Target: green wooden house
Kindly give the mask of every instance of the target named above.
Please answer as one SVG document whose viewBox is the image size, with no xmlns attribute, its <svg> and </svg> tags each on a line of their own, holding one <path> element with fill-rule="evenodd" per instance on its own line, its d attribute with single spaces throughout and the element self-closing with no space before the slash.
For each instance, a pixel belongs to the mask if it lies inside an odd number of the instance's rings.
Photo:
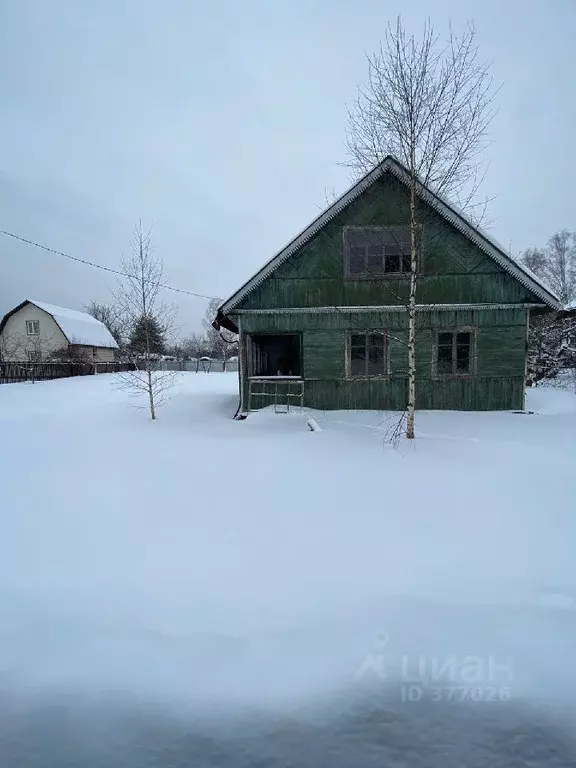
<svg viewBox="0 0 576 768">
<path fill-rule="evenodd" d="M 300 404 L 319 409 L 353 409 L 404 410 L 407 403 L 407 306 L 410 278 L 410 247 L 408 229 L 409 178 L 405 168 L 390 156 L 347 191 L 221 305 L 214 325 L 239 333 L 240 413 L 276 403 Z M 526 345 L 530 313 L 559 308 L 558 299 L 539 280 L 506 254 L 504 250 L 447 202 L 421 184 L 418 190 L 419 229 L 416 356 L 417 362 L 417 409 L 524 409 Z"/>
</svg>

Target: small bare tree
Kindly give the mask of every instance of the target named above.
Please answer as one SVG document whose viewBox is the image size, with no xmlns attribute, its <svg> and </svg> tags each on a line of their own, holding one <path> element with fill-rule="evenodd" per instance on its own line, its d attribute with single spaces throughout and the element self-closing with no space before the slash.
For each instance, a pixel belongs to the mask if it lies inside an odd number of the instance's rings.
<svg viewBox="0 0 576 768">
<path fill-rule="evenodd" d="M 120 312 L 132 329 L 138 326 L 140 343 L 135 347 L 127 346 L 126 353 L 129 360 L 134 363 L 135 369 L 119 374 L 123 386 L 137 396 L 146 395 L 151 419 L 156 420 L 156 408 L 163 403 L 169 390 L 175 382 L 176 372 L 157 370 L 159 357 L 155 348 L 155 336 L 160 328 L 164 338 L 173 331 L 174 307 L 163 303 L 160 298 L 160 293 L 164 283 L 163 261 L 153 254 L 151 243 L 151 230 L 144 231 L 141 222 L 136 226 L 131 243 L 131 251 L 130 256 L 122 260 L 121 269 L 124 277 L 120 279 L 114 296 Z"/>
<path fill-rule="evenodd" d="M 50 351 L 53 346 L 53 335 L 40 334 L 36 335 L 27 335 L 18 333 L 8 335 L 4 333 L 0 339 L 0 360 L 8 361 L 29 362 L 40 362 L 44 359 L 50 356 Z"/>
<path fill-rule="evenodd" d="M 50 362 L 90 363 L 94 363 L 94 360 L 90 349 L 85 346 L 74 344 L 67 344 L 52 351 L 49 356 Z"/>
<path fill-rule="evenodd" d="M 184 356 L 187 358 L 199 358 L 208 354 L 209 350 L 209 346 L 208 341 L 204 335 L 198 332 L 194 332 L 184 339 L 182 341 L 182 345 Z"/>
<path fill-rule="evenodd" d="M 478 208 L 477 193 L 483 177 L 482 153 L 487 143 L 487 128 L 493 116 L 493 81 L 488 69 L 480 60 L 474 27 L 470 27 L 459 37 L 449 30 L 447 41 L 442 43 L 430 23 L 426 23 L 421 39 L 407 35 L 399 18 L 395 27 L 389 26 L 379 51 L 368 58 L 369 73 L 367 85 L 359 91 L 358 97 L 349 113 L 347 140 L 350 167 L 363 174 L 392 154 L 407 170 L 409 191 L 410 283 L 407 307 L 408 323 L 408 392 L 406 438 L 414 439 L 416 382 L 416 307 L 419 246 L 427 189 L 438 195 L 448 196 L 463 210 L 474 213 Z"/>
</svg>

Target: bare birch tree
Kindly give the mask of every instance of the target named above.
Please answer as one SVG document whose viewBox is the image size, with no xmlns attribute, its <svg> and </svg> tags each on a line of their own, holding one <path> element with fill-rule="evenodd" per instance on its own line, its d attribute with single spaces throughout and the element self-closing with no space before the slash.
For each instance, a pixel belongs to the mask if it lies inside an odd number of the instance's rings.
<svg viewBox="0 0 576 768">
<path fill-rule="evenodd" d="M 530 248 L 525 251 L 522 257 L 522 262 L 538 276 L 542 278 L 558 296 L 561 302 L 565 305 L 576 299 L 576 233 L 562 230 L 552 235 L 545 248 Z"/>
<path fill-rule="evenodd" d="M 173 329 L 174 308 L 161 302 L 160 294 L 164 283 L 163 261 L 154 254 L 151 243 L 151 230 L 144 231 L 141 222 L 136 226 L 130 245 L 131 249 L 130 256 L 122 260 L 121 269 L 124 277 L 120 279 L 114 297 L 121 312 L 130 327 L 139 326 L 141 342 L 136 349 L 128 347 L 125 352 L 129 360 L 134 363 L 135 370 L 119 374 L 123 386 L 136 396 L 145 395 L 151 419 L 156 420 L 156 408 L 163 403 L 169 390 L 175 382 L 176 372 L 158 370 L 158 355 L 155 350 L 153 335 L 159 327 L 163 335 L 168 335 Z"/>
<path fill-rule="evenodd" d="M 379 51 L 368 57 L 368 81 L 350 110 L 347 140 L 350 167 L 365 174 L 391 154 L 407 169 L 409 190 L 410 282 L 407 307 L 408 323 L 408 392 L 406 438 L 414 439 L 416 382 L 416 305 L 419 258 L 418 257 L 423 208 L 419 203 L 422 185 L 436 194 L 448 197 L 469 215 L 477 212 L 477 195 L 485 170 L 482 156 L 487 144 L 487 128 L 493 116 L 494 83 L 488 68 L 480 59 L 475 30 L 471 25 L 460 37 L 449 30 L 446 42 L 442 42 L 430 22 L 426 23 L 421 38 L 407 35 L 399 18 L 395 27 L 389 26 Z"/>
</svg>

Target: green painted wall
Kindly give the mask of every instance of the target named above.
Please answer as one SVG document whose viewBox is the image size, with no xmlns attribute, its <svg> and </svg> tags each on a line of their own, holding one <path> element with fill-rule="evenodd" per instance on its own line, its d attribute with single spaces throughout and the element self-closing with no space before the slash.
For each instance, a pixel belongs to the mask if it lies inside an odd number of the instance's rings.
<svg viewBox="0 0 576 768">
<path fill-rule="evenodd" d="M 258 333 L 293 332 L 301 334 L 307 406 L 319 408 L 405 409 L 407 396 L 407 313 L 392 311 L 361 313 L 333 311 L 240 315 L 243 334 Z M 513 309 L 434 311 L 418 313 L 417 350 L 417 407 L 436 409 L 523 409 L 527 310 L 520 306 Z M 240 310 L 265 309 L 404 305 L 408 298 L 409 278 L 396 275 L 376 280 L 349 281 L 344 278 L 343 257 L 343 227 L 353 225 L 406 225 L 408 218 L 408 198 L 406 189 L 390 175 L 370 188 L 324 227 L 314 238 L 294 254 L 239 305 Z M 417 300 L 421 304 L 495 303 L 518 304 L 533 302 L 536 297 L 431 209 L 421 208 L 418 219 L 423 225 L 423 243 Z M 439 379 L 432 376 L 432 355 L 435 333 L 438 329 L 472 326 L 476 329 L 476 374 L 468 378 Z M 390 375 L 382 379 L 351 379 L 346 377 L 347 338 L 351 332 L 373 330 L 388 330 Z M 245 380 L 243 395 L 246 408 L 248 386 Z M 255 407 L 270 403 L 262 400 Z"/>
<path fill-rule="evenodd" d="M 305 385 L 305 404 L 310 407 L 324 409 L 382 409 L 399 410 L 405 408 L 407 385 L 407 318 L 405 312 L 366 313 L 289 313 L 242 315 L 242 333 L 298 332 L 302 334 L 302 348 Z M 464 409 L 468 410 L 519 409 L 524 408 L 524 376 L 526 333 L 526 309 L 511 309 L 436 311 L 418 313 L 417 319 L 417 407 L 421 409 Z M 468 378 L 434 378 L 432 374 L 432 359 L 435 330 L 472 326 L 476 333 L 476 373 Z M 372 330 L 388 331 L 390 375 L 384 378 L 360 379 L 346 377 L 346 340 L 350 333 Z M 271 402 L 262 400 L 255 403 L 255 408 Z M 248 389 L 246 383 L 244 395 L 247 399 Z"/>
<path fill-rule="evenodd" d="M 239 306 L 243 308 L 265 308 L 329 306 L 397 305 L 406 302 L 410 282 L 405 277 L 393 276 L 377 280 L 350 281 L 344 279 L 342 247 L 343 227 L 353 225 L 406 225 L 408 221 L 407 192 L 393 177 L 387 176 L 368 190 L 331 221 L 310 241 L 294 254 L 257 288 L 249 294 Z M 418 288 L 417 303 L 519 303 L 535 299 L 531 293 L 431 209 L 427 207 L 420 210 L 420 220 L 423 224 L 423 242 L 421 272 Z"/>
</svg>

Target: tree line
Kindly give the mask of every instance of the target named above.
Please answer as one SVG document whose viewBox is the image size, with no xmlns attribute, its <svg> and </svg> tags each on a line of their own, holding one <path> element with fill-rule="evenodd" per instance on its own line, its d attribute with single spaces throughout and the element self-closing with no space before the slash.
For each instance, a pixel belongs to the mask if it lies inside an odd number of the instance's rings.
<svg viewBox="0 0 576 768">
<path fill-rule="evenodd" d="M 127 317 L 120 306 L 113 303 L 92 302 L 85 307 L 86 311 L 105 325 L 118 344 L 121 357 L 142 353 L 148 344 L 151 354 L 157 357 L 172 357 L 179 362 L 204 357 L 221 360 L 225 360 L 238 355 L 238 342 L 236 336 L 226 331 L 218 331 L 211 325 L 222 300 L 215 297 L 209 301 L 202 323 L 203 330 L 179 338 L 174 331 L 173 324 L 154 316 Z"/>
</svg>

